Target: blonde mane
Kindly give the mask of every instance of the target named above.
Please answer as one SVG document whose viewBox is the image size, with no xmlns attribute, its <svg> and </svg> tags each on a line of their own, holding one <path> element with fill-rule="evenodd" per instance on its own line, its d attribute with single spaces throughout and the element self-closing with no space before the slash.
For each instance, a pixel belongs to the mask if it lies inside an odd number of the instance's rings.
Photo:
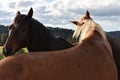
<svg viewBox="0 0 120 80">
<path fill-rule="evenodd" d="M 85 37 L 87 32 L 89 31 L 93 31 L 96 30 L 106 41 L 106 34 L 105 33 L 99 24 L 94 22 L 92 19 L 88 19 L 84 21 L 84 24 L 80 25 L 77 26 L 75 31 L 73 35 L 73 37 L 77 38 L 78 40 L 78 37 L 80 41 L 81 40 Z"/>
</svg>

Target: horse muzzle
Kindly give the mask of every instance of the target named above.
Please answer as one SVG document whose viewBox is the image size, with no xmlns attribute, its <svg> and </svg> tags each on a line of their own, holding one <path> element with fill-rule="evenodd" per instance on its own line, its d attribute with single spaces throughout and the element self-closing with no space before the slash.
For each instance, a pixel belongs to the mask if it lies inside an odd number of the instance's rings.
<svg viewBox="0 0 120 80">
<path fill-rule="evenodd" d="M 12 55 L 12 49 L 9 49 L 3 48 L 3 55 L 6 57 Z"/>
</svg>

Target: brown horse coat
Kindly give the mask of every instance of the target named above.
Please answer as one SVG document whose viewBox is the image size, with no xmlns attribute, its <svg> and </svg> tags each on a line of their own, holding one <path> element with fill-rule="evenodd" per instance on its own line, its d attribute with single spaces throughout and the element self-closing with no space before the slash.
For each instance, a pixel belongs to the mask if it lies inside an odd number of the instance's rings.
<svg viewBox="0 0 120 80">
<path fill-rule="evenodd" d="M 104 38 L 103 37 L 99 31 L 92 29 L 94 30 L 88 31 L 86 31 L 85 37 L 82 36 L 82 40 L 80 40 L 79 44 L 69 49 L 59 51 L 43 52 L 35 52 L 35 54 L 31 53 L 27 54 L 23 54 L 6 57 L 6 58 L 0 61 L 0 80 L 117 80 L 117 73 L 115 64 L 113 58 L 110 46 L 106 39 Z M 81 30 L 83 31 L 87 30 L 85 29 L 86 30 Z"/>
</svg>

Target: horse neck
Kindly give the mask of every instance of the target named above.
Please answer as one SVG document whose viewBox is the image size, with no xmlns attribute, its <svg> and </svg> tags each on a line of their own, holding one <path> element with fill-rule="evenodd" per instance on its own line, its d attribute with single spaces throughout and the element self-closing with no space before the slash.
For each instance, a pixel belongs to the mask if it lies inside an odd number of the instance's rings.
<svg viewBox="0 0 120 80">
<path fill-rule="evenodd" d="M 89 32 L 91 31 L 87 32 L 86 34 L 84 33 L 85 36 L 84 37 L 82 32 L 81 34 L 81 38 L 80 36 L 79 43 L 80 43 L 87 40 L 88 41 L 90 41 L 99 40 L 97 39 L 102 37 L 95 31 L 93 31 Z"/>
<path fill-rule="evenodd" d="M 45 26 L 37 21 L 33 19 L 32 18 L 31 23 L 29 30 L 29 35 L 30 33 L 29 38 L 29 42 L 27 47 L 29 51 L 42 51 L 46 50 L 47 51 L 48 50 L 48 46 L 49 38 L 51 35 L 51 34 Z"/>
<path fill-rule="evenodd" d="M 79 43 L 83 43 L 82 42 L 87 40 L 88 42 L 95 43 L 100 43 L 104 45 L 105 47 L 106 45 L 106 49 L 109 51 L 110 51 L 111 54 L 108 55 L 113 56 L 112 54 L 112 50 L 110 45 L 107 39 L 106 40 L 106 36 L 105 33 L 99 25 L 95 23 L 95 24 L 90 25 L 92 26 L 88 26 L 84 27 L 84 28 L 81 34 L 81 39 L 80 37 Z"/>
<path fill-rule="evenodd" d="M 88 21 L 84 24 L 83 25 L 80 32 L 81 32 L 80 39 L 81 40 L 83 40 L 91 36 L 91 34 L 92 36 L 94 32 L 96 32 L 100 35 L 102 35 L 100 36 L 106 40 L 106 36 L 104 31 L 103 30 L 100 26 L 100 25 L 91 20 L 90 20 Z"/>
</svg>

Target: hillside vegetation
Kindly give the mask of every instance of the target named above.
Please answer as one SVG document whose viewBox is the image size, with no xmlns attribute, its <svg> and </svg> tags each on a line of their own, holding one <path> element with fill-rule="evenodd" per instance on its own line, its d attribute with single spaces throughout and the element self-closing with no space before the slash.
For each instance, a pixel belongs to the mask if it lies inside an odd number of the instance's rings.
<svg viewBox="0 0 120 80">
<path fill-rule="evenodd" d="M 64 39 L 71 43 L 73 43 L 77 41 L 79 40 L 77 40 L 72 38 L 72 33 L 73 35 L 74 30 L 70 29 L 59 28 L 57 27 L 55 28 L 51 27 L 47 27 L 54 36 L 63 38 Z M 0 25 L 0 47 L 1 45 L 0 49 L 0 53 L 2 53 L 2 47 L 6 40 L 8 35 L 8 26 Z M 114 40 L 120 41 L 120 31 L 115 31 L 113 32 L 106 32 L 107 36 L 111 36 L 109 37 L 116 39 Z M 21 49 L 18 53 L 28 52 L 27 51 L 27 49 Z M 2 57 L 3 56 L 0 56 L 0 60 Z"/>
</svg>

